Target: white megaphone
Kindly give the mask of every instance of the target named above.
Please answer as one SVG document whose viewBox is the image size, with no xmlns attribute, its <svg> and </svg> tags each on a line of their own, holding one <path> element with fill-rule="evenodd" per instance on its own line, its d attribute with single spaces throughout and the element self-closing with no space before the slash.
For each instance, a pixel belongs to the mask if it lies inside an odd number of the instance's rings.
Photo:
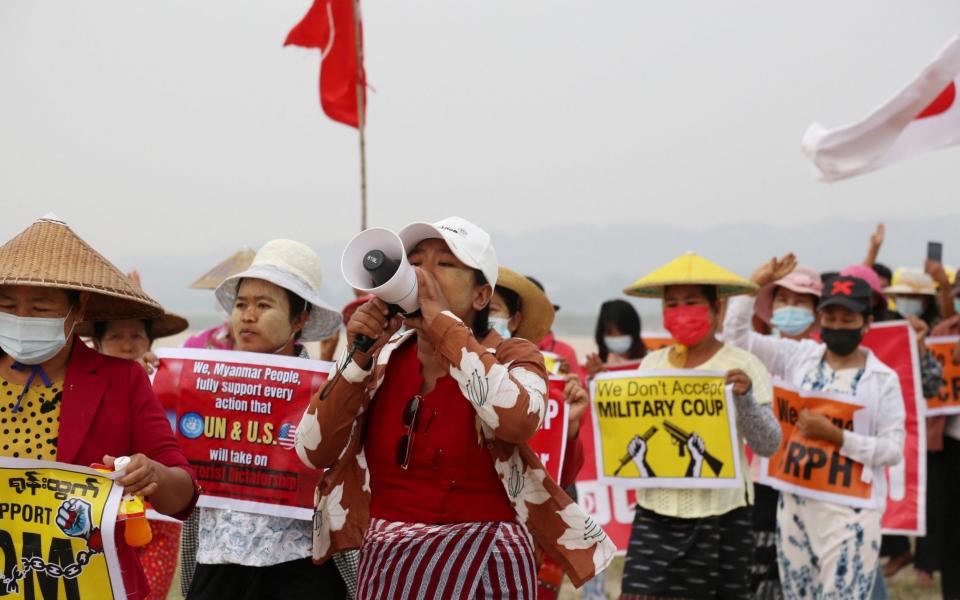
<svg viewBox="0 0 960 600">
<path fill-rule="evenodd" d="M 347 245 L 342 255 L 341 270 L 346 281 L 353 288 L 376 296 L 391 306 L 393 312 L 411 316 L 419 310 L 417 274 L 407 260 L 406 253 L 401 240 L 397 234 L 387 228 L 370 228 L 356 235 Z"/>
</svg>

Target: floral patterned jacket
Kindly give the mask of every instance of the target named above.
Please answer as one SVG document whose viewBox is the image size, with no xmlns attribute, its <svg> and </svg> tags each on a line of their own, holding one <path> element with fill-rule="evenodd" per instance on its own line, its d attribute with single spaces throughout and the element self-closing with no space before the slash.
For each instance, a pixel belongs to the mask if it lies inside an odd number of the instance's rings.
<svg viewBox="0 0 960 600">
<path fill-rule="evenodd" d="M 493 331 L 478 343 L 469 328 L 450 312 L 443 312 L 431 323 L 430 339 L 449 365 L 449 372 L 476 411 L 488 447 L 507 494 L 517 512 L 517 520 L 529 529 L 539 549 L 547 553 L 562 566 L 574 584 L 578 587 L 608 566 L 617 549 L 601 528 L 546 474 L 543 466 L 525 442 L 538 430 L 545 414 L 546 374 L 542 356 L 534 345 L 522 339 L 503 340 Z M 325 401 L 315 394 L 296 432 L 296 450 L 307 466 L 328 469 L 318 487 L 314 524 L 313 559 L 320 564 L 337 552 L 360 547 L 369 522 L 370 482 L 363 446 L 366 410 L 383 380 L 391 354 L 415 334 L 412 330 L 395 336 L 377 352 L 369 372 L 341 358 L 336 367 L 340 374 Z"/>
</svg>

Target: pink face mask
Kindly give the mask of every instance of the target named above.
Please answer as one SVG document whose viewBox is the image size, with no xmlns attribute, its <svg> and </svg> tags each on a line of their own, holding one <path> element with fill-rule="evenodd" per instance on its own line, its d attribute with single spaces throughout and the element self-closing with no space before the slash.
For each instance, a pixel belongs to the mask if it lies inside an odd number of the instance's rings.
<svg viewBox="0 0 960 600">
<path fill-rule="evenodd" d="M 664 326 L 677 342 L 686 346 L 692 346 L 704 339 L 712 330 L 709 307 L 704 305 L 689 305 L 666 308 L 663 310 Z"/>
</svg>

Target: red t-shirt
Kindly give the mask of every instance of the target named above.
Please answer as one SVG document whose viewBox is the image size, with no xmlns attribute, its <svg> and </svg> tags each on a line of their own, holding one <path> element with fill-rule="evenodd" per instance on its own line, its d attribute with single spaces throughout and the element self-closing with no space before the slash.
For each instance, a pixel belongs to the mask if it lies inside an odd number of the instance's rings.
<svg viewBox="0 0 960 600">
<path fill-rule="evenodd" d="M 516 517 L 479 427 L 475 409 L 462 394 L 456 381 L 449 374 L 439 378 L 433 390 L 422 397 L 407 471 L 397 463 L 397 446 L 406 429 L 403 424 L 403 414 L 411 398 L 420 393 L 424 381 L 417 353 L 417 344 L 414 339 L 395 350 L 386 369 L 384 380 L 371 404 L 365 435 L 364 450 L 370 475 L 371 495 L 370 513 L 372 517 L 395 521 L 435 524 L 485 521 L 515 521 Z"/>
</svg>

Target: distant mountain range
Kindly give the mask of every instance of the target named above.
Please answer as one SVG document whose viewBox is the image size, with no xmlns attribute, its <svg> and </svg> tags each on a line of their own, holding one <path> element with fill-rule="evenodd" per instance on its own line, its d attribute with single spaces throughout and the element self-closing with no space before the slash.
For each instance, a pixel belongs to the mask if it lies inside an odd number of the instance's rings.
<svg viewBox="0 0 960 600">
<path fill-rule="evenodd" d="M 622 297 L 622 289 L 634 280 L 690 249 L 747 277 L 762 260 L 793 250 L 802 263 L 820 270 L 835 270 L 862 260 L 876 222 L 866 218 L 861 221 L 837 220 L 798 226 L 774 226 L 751 222 L 700 229 L 643 223 L 556 227 L 515 235 L 492 235 L 502 264 L 520 272 L 536 276 L 545 284 L 552 300 L 561 306 L 556 330 L 572 334 L 590 334 L 599 304 L 607 299 Z M 196 327 L 216 321 L 213 293 L 187 289 L 188 284 L 237 248 L 223 247 L 196 256 L 162 255 L 112 257 L 121 268 L 140 268 L 147 291 L 170 309 L 186 315 Z M 886 220 L 887 238 L 879 260 L 891 267 L 903 266 L 922 267 L 928 240 L 943 241 L 946 264 L 960 265 L 960 213 L 936 218 Z M 338 271 L 343 242 L 314 245 L 325 265 L 324 297 L 339 308 L 352 296 Z M 659 327 L 659 307 L 652 301 L 636 301 L 646 327 Z"/>
</svg>

